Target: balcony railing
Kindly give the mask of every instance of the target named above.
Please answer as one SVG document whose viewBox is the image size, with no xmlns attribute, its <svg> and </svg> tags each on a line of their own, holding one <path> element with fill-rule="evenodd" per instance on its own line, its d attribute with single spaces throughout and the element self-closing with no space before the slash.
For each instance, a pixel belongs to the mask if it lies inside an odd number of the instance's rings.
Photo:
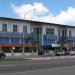
<svg viewBox="0 0 75 75">
<path fill-rule="evenodd" d="M 33 39 L 31 38 L 33 38 L 31 34 L 27 33 L 20 33 L 8 32 L 0 32 L 0 43 L 15 43 L 20 44 L 25 43 L 23 44 L 28 44 L 33 42 Z"/>
<path fill-rule="evenodd" d="M 0 32 L 0 37 L 6 37 L 10 38 L 8 37 L 13 38 L 25 38 L 30 36 L 31 37 L 32 37 L 31 34 L 27 33 L 22 33 L 14 32 L 16 33 L 12 32 Z"/>
</svg>

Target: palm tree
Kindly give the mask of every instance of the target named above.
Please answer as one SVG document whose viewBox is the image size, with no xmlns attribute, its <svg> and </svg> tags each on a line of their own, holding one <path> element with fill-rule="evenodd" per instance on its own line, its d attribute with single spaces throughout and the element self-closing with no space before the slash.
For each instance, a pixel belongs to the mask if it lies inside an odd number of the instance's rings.
<svg viewBox="0 0 75 75">
<path fill-rule="evenodd" d="M 64 44 L 66 40 L 66 37 L 60 37 L 59 41 L 57 42 L 60 44 L 60 48 L 63 49 L 64 48 Z"/>
</svg>

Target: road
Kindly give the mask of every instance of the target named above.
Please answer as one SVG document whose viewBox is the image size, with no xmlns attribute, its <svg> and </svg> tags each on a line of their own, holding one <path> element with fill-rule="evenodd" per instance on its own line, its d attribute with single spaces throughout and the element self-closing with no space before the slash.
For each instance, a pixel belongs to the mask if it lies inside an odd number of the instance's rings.
<svg viewBox="0 0 75 75">
<path fill-rule="evenodd" d="M 75 58 L 70 58 L 72 59 L 60 59 L 46 60 L 38 60 L 40 61 L 35 60 L 35 61 L 30 60 L 24 61 L 11 61 L 13 62 L 9 61 L 11 62 L 6 61 L 4 62 L 0 62 L 0 75 L 75 75 Z"/>
</svg>

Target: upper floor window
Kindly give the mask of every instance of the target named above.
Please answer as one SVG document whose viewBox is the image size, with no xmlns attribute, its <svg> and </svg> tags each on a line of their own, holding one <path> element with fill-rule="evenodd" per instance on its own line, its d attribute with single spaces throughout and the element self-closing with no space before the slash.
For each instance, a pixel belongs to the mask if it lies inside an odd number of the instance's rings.
<svg viewBox="0 0 75 75">
<path fill-rule="evenodd" d="M 42 28 L 34 28 L 34 33 L 37 34 L 41 34 L 42 32 Z"/>
<path fill-rule="evenodd" d="M 61 33 L 59 29 L 58 32 L 58 36 L 61 36 Z"/>
<path fill-rule="evenodd" d="M 17 25 L 13 25 L 13 32 L 17 32 L 18 30 L 17 29 Z"/>
<path fill-rule="evenodd" d="M 2 31 L 8 32 L 7 31 L 7 24 L 2 24 Z"/>
<path fill-rule="evenodd" d="M 69 36 L 72 36 L 71 30 L 69 30 Z"/>
<path fill-rule="evenodd" d="M 54 28 L 46 28 L 46 34 L 54 35 Z"/>
<path fill-rule="evenodd" d="M 62 30 L 62 36 L 66 36 L 66 32 L 67 34 L 66 30 Z"/>
<path fill-rule="evenodd" d="M 27 33 L 27 26 L 23 26 L 23 32 L 26 33 Z"/>
</svg>

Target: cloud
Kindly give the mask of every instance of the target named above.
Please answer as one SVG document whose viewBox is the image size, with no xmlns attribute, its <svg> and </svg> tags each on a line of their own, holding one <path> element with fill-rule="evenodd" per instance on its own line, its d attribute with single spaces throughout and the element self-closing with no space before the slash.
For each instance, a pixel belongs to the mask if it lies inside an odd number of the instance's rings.
<svg viewBox="0 0 75 75">
<path fill-rule="evenodd" d="M 69 7 L 67 8 L 67 10 L 66 10 L 65 11 L 63 10 L 57 15 L 56 16 L 53 16 L 54 14 L 53 13 L 52 14 L 50 10 L 48 10 L 48 8 L 41 3 L 33 3 L 33 4 L 24 4 L 20 6 L 17 6 L 13 4 L 11 5 L 14 12 L 18 15 L 19 18 L 24 18 L 25 15 L 25 19 L 29 19 L 29 20 L 37 20 L 37 21 L 50 22 L 50 23 L 58 23 L 58 24 L 75 25 L 75 8 Z M 36 10 L 33 10 L 33 9 L 36 9 Z M 32 10 L 33 10 L 33 11 Z"/>
<path fill-rule="evenodd" d="M 54 17 L 52 16 L 54 22 L 57 23 L 66 24 L 71 25 L 75 25 L 75 8 L 70 7 L 65 11 L 61 11 L 58 15 Z"/>
<path fill-rule="evenodd" d="M 42 15 L 40 16 L 47 14 L 45 13 L 49 13 L 49 10 L 45 7 L 44 7 L 42 3 L 35 3 L 31 4 L 24 4 L 20 6 L 17 6 L 13 4 L 11 5 L 13 10 L 16 14 L 19 14 L 17 15 L 21 18 L 24 18 L 24 15 L 26 19 L 34 19 L 32 18 L 36 19 L 38 17 L 36 16 Z M 35 9 L 37 10 L 34 10 Z"/>
</svg>

